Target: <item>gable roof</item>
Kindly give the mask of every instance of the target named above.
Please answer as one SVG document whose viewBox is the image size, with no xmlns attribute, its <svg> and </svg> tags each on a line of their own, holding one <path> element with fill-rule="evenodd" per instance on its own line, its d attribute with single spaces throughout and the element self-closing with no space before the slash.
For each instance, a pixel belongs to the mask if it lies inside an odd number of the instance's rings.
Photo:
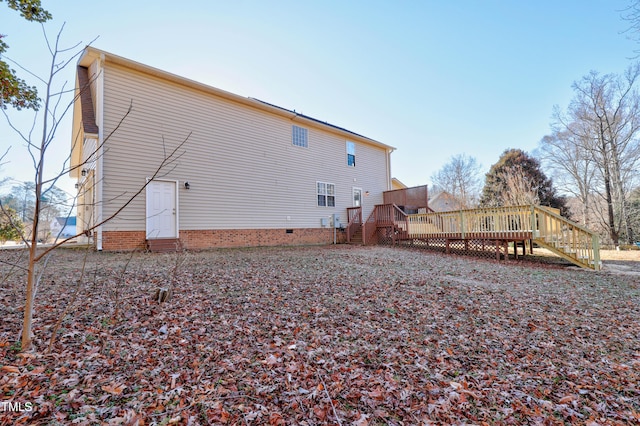
<svg viewBox="0 0 640 426">
<path fill-rule="evenodd" d="M 128 59 L 92 47 L 87 45 L 78 62 L 78 66 L 87 67 L 95 60 L 101 60 L 107 63 L 111 63 L 121 66 L 152 76 L 213 95 L 247 106 L 277 115 L 298 122 L 327 131 L 384 149 L 390 152 L 396 149 L 391 146 L 348 130 L 302 114 L 250 97 L 245 97 L 183 77 Z"/>
<path fill-rule="evenodd" d="M 341 131 L 350 133 L 355 136 L 367 139 L 373 141 L 373 140 L 364 136 L 346 129 L 312 117 L 308 116 L 304 114 L 298 113 L 294 110 L 290 110 L 261 100 L 256 98 L 249 98 L 265 104 L 275 108 L 277 108 L 292 114 L 294 114 L 299 117 L 307 119 L 323 125 L 328 126 Z"/>
</svg>

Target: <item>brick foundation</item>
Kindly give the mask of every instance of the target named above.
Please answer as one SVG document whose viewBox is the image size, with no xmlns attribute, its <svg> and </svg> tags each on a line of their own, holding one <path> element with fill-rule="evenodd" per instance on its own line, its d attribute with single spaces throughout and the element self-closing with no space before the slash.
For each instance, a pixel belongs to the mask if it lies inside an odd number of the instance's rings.
<svg viewBox="0 0 640 426">
<path fill-rule="evenodd" d="M 146 235 L 145 231 L 106 231 L 102 233 L 102 247 L 103 251 L 129 251 L 138 249 L 142 250 L 146 250 Z"/>
<path fill-rule="evenodd" d="M 290 233 L 283 229 L 252 229 L 230 230 L 181 230 L 179 240 L 184 249 L 196 249 L 267 246 L 284 246 L 322 244 L 333 244 L 333 228 L 306 228 L 304 229 L 292 229 Z M 103 251 L 124 251 L 146 248 L 145 231 L 104 231 L 103 236 Z M 343 231 L 337 230 L 336 237 L 338 243 L 345 243 L 347 234 Z"/>
</svg>

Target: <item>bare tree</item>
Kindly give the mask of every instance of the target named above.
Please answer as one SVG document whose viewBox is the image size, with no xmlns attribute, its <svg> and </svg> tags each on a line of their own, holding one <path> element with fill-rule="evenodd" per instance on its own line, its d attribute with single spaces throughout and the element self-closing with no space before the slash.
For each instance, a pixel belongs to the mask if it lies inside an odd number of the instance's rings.
<svg viewBox="0 0 640 426">
<path fill-rule="evenodd" d="M 502 179 L 505 183 L 505 191 L 501 193 L 502 200 L 502 204 L 507 206 L 512 205 L 516 206 L 521 205 L 540 205 L 539 192 L 539 185 L 532 179 L 530 175 L 526 173 L 522 166 L 515 165 L 505 170 L 502 174 Z"/>
<path fill-rule="evenodd" d="M 629 22 L 629 26 L 624 32 L 629 40 L 631 40 L 637 43 L 640 43 L 640 0 L 630 0 L 629 5 L 623 10 L 621 15 L 622 19 Z M 635 50 L 636 56 L 640 55 L 640 50 Z"/>
<path fill-rule="evenodd" d="M 554 125 L 565 139 L 570 138 L 584 158 L 588 158 L 597 172 L 595 189 L 606 205 L 605 224 L 609 237 L 614 245 L 618 247 L 621 237 L 625 237 L 631 243 L 635 237 L 629 220 L 629 194 L 638 182 L 637 171 L 640 164 L 640 143 L 638 139 L 640 127 L 640 96 L 635 88 L 640 76 L 640 62 L 630 66 L 623 75 L 610 74 L 602 75 L 596 72 L 591 72 L 573 85 L 575 95 L 565 115 L 557 114 Z"/>
<path fill-rule="evenodd" d="M 449 162 L 444 165 L 440 170 L 431 176 L 432 183 L 441 190 L 448 192 L 456 198 L 460 203 L 462 208 L 472 208 L 477 205 L 481 184 L 481 176 L 480 172 L 481 166 L 476 159 L 465 154 L 460 154 L 450 158 Z"/>
<path fill-rule="evenodd" d="M 580 220 L 584 225 L 588 225 L 592 205 L 591 200 L 594 195 L 593 190 L 596 180 L 596 167 L 593 157 L 583 148 L 587 143 L 585 133 L 578 128 L 579 123 L 569 123 L 568 129 L 556 128 L 551 135 L 547 135 L 541 140 L 538 156 L 551 171 L 556 185 L 564 192 L 570 194 L 577 199 L 580 205 Z M 560 113 L 557 109 L 554 114 L 557 122 L 561 122 Z"/>
<path fill-rule="evenodd" d="M 38 77 L 33 73 L 29 73 L 39 80 L 45 90 L 42 102 L 42 115 L 35 111 L 34 126 L 25 133 L 15 126 L 6 111 L 2 110 L 9 125 L 25 143 L 33 165 L 35 174 L 33 191 L 35 203 L 31 219 L 31 232 L 29 236 L 22 234 L 22 240 L 27 246 L 29 255 L 26 269 L 27 275 L 24 314 L 21 336 L 21 347 L 24 352 L 32 348 L 32 323 L 35 299 L 40 281 L 50 255 L 57 247 L 81 235 L 76 235 L 57 241 L 52 245 L 44 248 L 38 246 L 38 234 L 44 214 L 43 194 L 53 187 L 60 178 L 73 170 L 84 167 L 87 163 L 82 163 L 70 166 L 69 158 L 61 165 L 54 165 L 58 170 L 53 177 L 45 179 L 45 167 L 49 149 L 54 139 L 58 127 L 80 95 L 82 90 L 89 90 L 88 86 L 76 88 L 67 88 L 67 82 L 59 82 L 59 74 L 83 52 L 77 45 L 70 48 L 60 48 L 60 40 L 64 24 L 54 42 L 50 42 L 43 27 L 47 47 L 50 54 L 49 75 L 45 78 Z M 172 149 L 165 149 L 164 157 L 148 181 L 135 192 L 124 197 L 121 205 L 115 212 L 84 231 L 89 232 L 113 219 L 123 211 L 136 197 L 142 193 L 150 182 L 159 177 L 184 154 L 182 149 L 190 134 Z M 117 125 L 88 158 L 94 159 L 103 146 L 118 129 L 131 111 L 131 106 Z M 39 123 L 39 141 L 34 140 L 35 123 Z M 8 213 L 0 203 L 0 211 L 4 214 Z"/>
</svg>

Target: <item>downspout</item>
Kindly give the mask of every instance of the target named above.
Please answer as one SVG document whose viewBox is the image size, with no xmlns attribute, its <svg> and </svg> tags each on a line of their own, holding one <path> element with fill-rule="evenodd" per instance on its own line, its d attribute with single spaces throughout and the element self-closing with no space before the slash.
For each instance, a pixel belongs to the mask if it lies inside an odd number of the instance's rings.
<svg viewBox="0 0 640 426">
<path fill-rule="evenodd" d="M 96 223 L 101 223 L 103 220 L 103 163 L 104 149 L 103 145 L 104 139 L 104 65 L 105 57 L 102 53 L 98 61 L 96 86 L 96 119 L 99 133 L 98 138 L 97 167 L 96 165 L 96 204 L 95 208 L 96 216 Z M 103 248 L 103 228 L 101 224 L 96 230 L 96 249 L 101 252 Z"/>
<path fill-rule="evenodd" d="M 390 158 L 391 154 L 393 151 L 393 149 L 388 149 L 387 152 L 386 159 L 387 179 L 387 191 L 391 190 L 392 189 L 391 176 L 391 162 Z"/>
</svg>

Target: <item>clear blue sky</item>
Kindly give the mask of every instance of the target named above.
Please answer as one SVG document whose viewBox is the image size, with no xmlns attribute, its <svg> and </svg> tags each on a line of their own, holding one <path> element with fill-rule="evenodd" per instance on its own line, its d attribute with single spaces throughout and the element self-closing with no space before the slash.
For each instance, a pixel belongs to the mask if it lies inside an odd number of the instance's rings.
<svg viewBox="0 0 640 426">
<path fill-rule="evenodd" d="M 52 39 L 64 21 L 63 45 L 85 44 L 99 35 L 94 47 L 244 96 L 255 97 L 346 128 L 398 148 L 392 155 L 392 174 L 410 186 L 430 183 L 429 178 L 454 155 L 464 153 L 476 157 L 486 171 L 506 148 L 519 148 L 532 152 L 548 130 L 554 104 L 565 108 L 573 95 L 571 84 L 590 71 L 622 73 L 639 47 L 621 33 L 629 26 L 620 16 L 630 0 L 554 0 L 292 1 L 129 1 L 42 1 L 55 18 L 44 26 Z M 10 47 L 7 56 L 41 73 L 45 51 L 40 25 L 26 22 L 0 2 L 0 30 Z M 0 169 L 0 175 L 25 180 L 33 178 L 24 144 L 9 131 L 4 121 L 0 122 L 0 147 L 12 146 L 10 161 Z M 71 134 L 69 117 L 57 133 L 56 155 L 48 164 L 51 173 L 58 169 L 61 156 L 69 151 Z M 73 85 L 74 69 L 70 66 L 65 77 Z M 69 191 L 74 187 L 69 180 L 63 187 Z"/>
</svg>

